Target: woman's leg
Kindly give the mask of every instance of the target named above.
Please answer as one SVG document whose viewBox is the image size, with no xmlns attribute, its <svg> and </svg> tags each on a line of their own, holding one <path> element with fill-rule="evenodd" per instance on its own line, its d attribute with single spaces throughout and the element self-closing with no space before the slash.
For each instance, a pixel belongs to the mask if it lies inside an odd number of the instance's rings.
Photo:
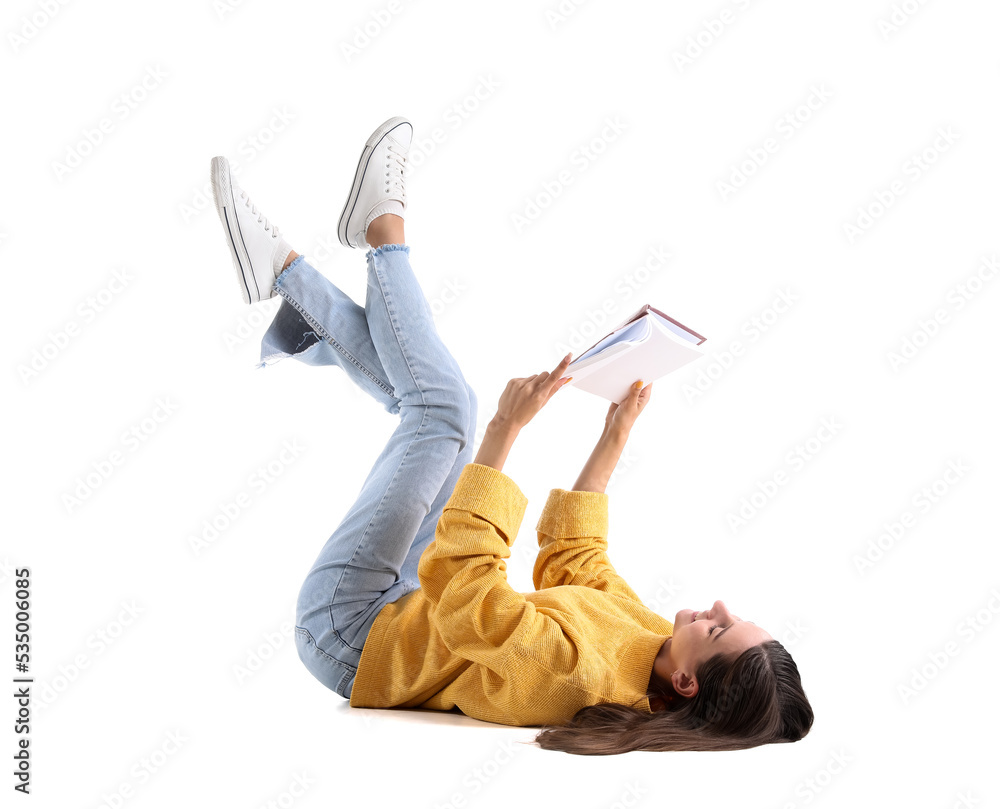
<svg viewBox="0 0 1000 809">
<path fill-rule="evenodd" d="M 335 365 L 341 367 L 350 378 L 391 414 L 399 413 L 400 405 L 371 337 L 365 310 L 312 266 L 300 255 L 276 278 L 275 287 L 281 299 L 281 304 L 262 340 L 258 369 L 291 356 L 307 365 Z"/>
<path fill-rule="evenodd" d="M 337 364 L 390 412 L 401 414 L 401 424 L 371 471 L 356 504 L 321 552 L 301 591 L 297 612 L 296 642 L 301 657 L 319 679 L 348 697 L 367 632 L 382 606 L 418 587 L 417 566 L 463 466 L 471 460 L 471 438 L 475 435 L 476 399 L 437 334 L 427 304 L 410 268 L 402 225 L 405 195 L 401 173 L 413 126 L 400 117 L 383 123 L 367 141 L 337 232 L 346 246 L 380 248 L 369 251 L 368 301 L 363 309 L 298 256 L 236 181 L 225 157 L 214 157 L 211 166 L 212 193 L 244 301 L 251 304 L 279 294 L 282 298 L 278 312 L 262 342 L 261 365 L 290 355 L 313 365 Z"/>
<path fill-rule="evenodd" d="M 467 433 L 468 440 L 458 455 L 426 517 L 422 521 L 412 542 L 402 567 L 400 577 L 402 581 L 412 583 L 412 590 L 420 587 L 418 573 L 419 560 L 424 551 L 434 538 L 437 525 L 445 505 L 452 495 L 459 476 L 463 468 L 474 459 L 474 439 L 477 427 L 478 401 L 472 387 L 467 385 L 466 389 L 469 400 L 469 409 Z"/>
<path fill-rule="evenodd" d="M 315 316 L 306 320 L 297 308 L 283 297 L 282 303 L 262 341 L 260 367 L 289 356 L 309 365 L 335 365 L 340 367 L 361 387 L 368 392 L 391 413 L 399 413 L 401 401 L 393 395 L 370 335 L 365 310 L 313 268 L 307 264 L 289 275 L 298 277 L 298 281 L 289 281 L 289 286 L 296 285 L 301 289 L 297 299 L 323 302 L 318 311 L 330 312 L 340 325 L 337 332 L 337 339 L 321 337 L 317 330 Z M 436 498 L 420 525 L 402 566 L 399 578 L 415 589 L 419 587 L 418 568 L 420 557 L 435 535 L 436 525 L 465 465 L 474 459 L 474 447 L 470 441 L 459 453 Z M 470 402 L 467 436 L 476 436 L 478 403 L 472 387 L 466 387 Z"/>
<path fill-rule="evenodd" d="M 337 337 L 321 337 L 324 330 L 312 315 L 305 316 L 284 297 L 277 313 L 262 341 L 260 367 L 290 356 L 308 365 L 333 365 L 341 367 L 357 384 L 372 395 L 389 412 L 395 414 L 400 411 L 400 401 L 393 393 L 370 335 L 366 311 L 299 256 L 290 268 L 286 291 L 293 286 L 298 290 L 295 300 L 308 300 L 315 311 L 327 312 L 337 324 Z M 420 556 L 434 538 L 437 522 L 464 466 L 473 460 L 473 447 L 470 442 L 459 454 L 427 515 L 420 525 L 401 569 L 400 578 L 419 587 L 418 568 Z M 467 435 L 476 435 L 478 406 L 474 391 L 467 386 L 470 403 Z"/>
<path fill-rule="evenodd" d="M 400 422 L 367 477 L 356 500 L 320 552 L 299 593 L 296 618 L 296 640 L 302 662 L 322 682 L 348 699 L 366 636 L 381 608 L 420 586 L 415 573 L 420 554 L 432 538 L 436 523 L 463 466 L 471 460 L 475 423 L 475 398 L 456 362 L 437 334 L 429 306 L 409 264 L 409 248 L 402 244 L 388 244 L 368 252 L 368 287 L 364 313 L 374 354 L 370 357 L 356 320 L 342 325 L 336 318 L 350 310 L 334 291 L 335 287 L 298 259 L 274 282 L 277 292 L 336 354 L 329 356 L 357 378 L 372 384 L 389 411 L 400 413 Z"/>
</svg>

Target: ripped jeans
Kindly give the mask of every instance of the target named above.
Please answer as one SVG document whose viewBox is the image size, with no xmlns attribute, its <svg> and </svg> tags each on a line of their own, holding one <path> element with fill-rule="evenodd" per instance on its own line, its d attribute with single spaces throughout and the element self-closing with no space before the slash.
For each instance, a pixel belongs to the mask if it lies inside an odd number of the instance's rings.
<svg viewBox="0 0 1000 809">
<path fill-rule="evenodd" d="M 320 682 L 349 700 L 365 640 L 381 608 L 420 587 L 417 570 L 420 557 L 435 535 L 436 524 L 464 466 L 472 460 L 478 399 L 437 332 L 429 306 L 411 267 L 407 245 L 385 245 L 367 252 L 367 294 L 363 309 L 300 256 L 276 278 L 275 288 L 283 300 L 262 340 L 259 368 L 289 356 L 309 365 L 337 365 L 400 421 L 361 487 L 358 497 L 319 552 L 298 594 L 295 623 L 295 642 L 300 660 Z"/>
</svg>

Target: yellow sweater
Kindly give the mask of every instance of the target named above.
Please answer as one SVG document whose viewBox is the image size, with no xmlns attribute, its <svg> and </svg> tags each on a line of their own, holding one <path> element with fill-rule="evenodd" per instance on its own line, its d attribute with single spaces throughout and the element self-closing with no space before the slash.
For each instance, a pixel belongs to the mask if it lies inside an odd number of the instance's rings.
<svg viewBox="0 0 1000 809">
<path fill-rule="evenodd" d="M 506 562 L 527 507 L 527 498 L 507 475 L 487 465 L 467 463 L 437 524 L 435 538 L 422 555 L 417 569 L 421 587 L 382 608 L 364 645 L 350 700 L 351 707 L 416 707 L 460 712 L 485 721 L 518 726 L 566 723 L 583 706 L 614 701 L 652 712 L 645 694 L 656 655 L 674 625 L 645 606 L 607 558 L 608 494 L 552 489 L 537 524 L 539 551 L 533 570 L 534 592 L 518 593 L 506 581 Z"/>
</svg>

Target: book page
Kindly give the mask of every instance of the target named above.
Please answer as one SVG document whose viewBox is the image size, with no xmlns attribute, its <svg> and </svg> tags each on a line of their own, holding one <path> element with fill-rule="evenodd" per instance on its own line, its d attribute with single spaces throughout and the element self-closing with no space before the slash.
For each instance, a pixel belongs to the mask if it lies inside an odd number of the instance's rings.
<svg viewBox="0 0 1000 809">
<path fill-rule="evenodd" d="M 648 325 L 644 316 L 621 331 L 609 335 L 579 357 L 575 358 L 570 364 L 570 370 L 575 363 L 596 355 L 611 345 L 623 342 L 639 340 L 648 332 Z"/>
<path fill-rule="evenodd" d="M 697 344 L 700 342 L 700 338 L 696 335 L 692 333 L 654 312 L 650 312 L 662 325 L 687 341 Z"/>
</svg>

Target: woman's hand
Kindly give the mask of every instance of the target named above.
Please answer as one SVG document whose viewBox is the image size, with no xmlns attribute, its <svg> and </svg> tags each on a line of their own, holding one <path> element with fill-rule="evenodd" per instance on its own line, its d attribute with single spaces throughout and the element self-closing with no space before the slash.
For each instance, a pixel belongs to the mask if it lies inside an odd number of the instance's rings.
<svg viewBox="0 0 1000 809">
<path fill-rule="evenodd" d="M 488 425 L 476 458 L 474 462 L 502 471 L 508 454 L 521 428 L 530 421 L 558 389 L 568 382 L 562 376 L 569 364 L 572 354 L 567 354 L 551 373 L 545 372 L 526 378 L 515 378 L 510 380 L 500 398 L 496 413 Z"/>
<path fill-rule="evenodd" d="M 605 433 L 614 432 L 627 436 L 636 420 L 650 400 L 652 383 L 642 388 L 640 379 L 630 388 L 628 396 L 620 403 L 612 403 L 607 412 L 605 424 Z"/>
<path fill-rule="evenodd" d="M 514 378 L 510 380 L 500 398 L 495 419 L 518 430 L 527 424 L 559 389 L 572 377 L 563 380 L 562 375 L 570 364 L 572 353 L 565 356 L 552 372 L 544 372 L 525 378 Z"/>
</svg>

